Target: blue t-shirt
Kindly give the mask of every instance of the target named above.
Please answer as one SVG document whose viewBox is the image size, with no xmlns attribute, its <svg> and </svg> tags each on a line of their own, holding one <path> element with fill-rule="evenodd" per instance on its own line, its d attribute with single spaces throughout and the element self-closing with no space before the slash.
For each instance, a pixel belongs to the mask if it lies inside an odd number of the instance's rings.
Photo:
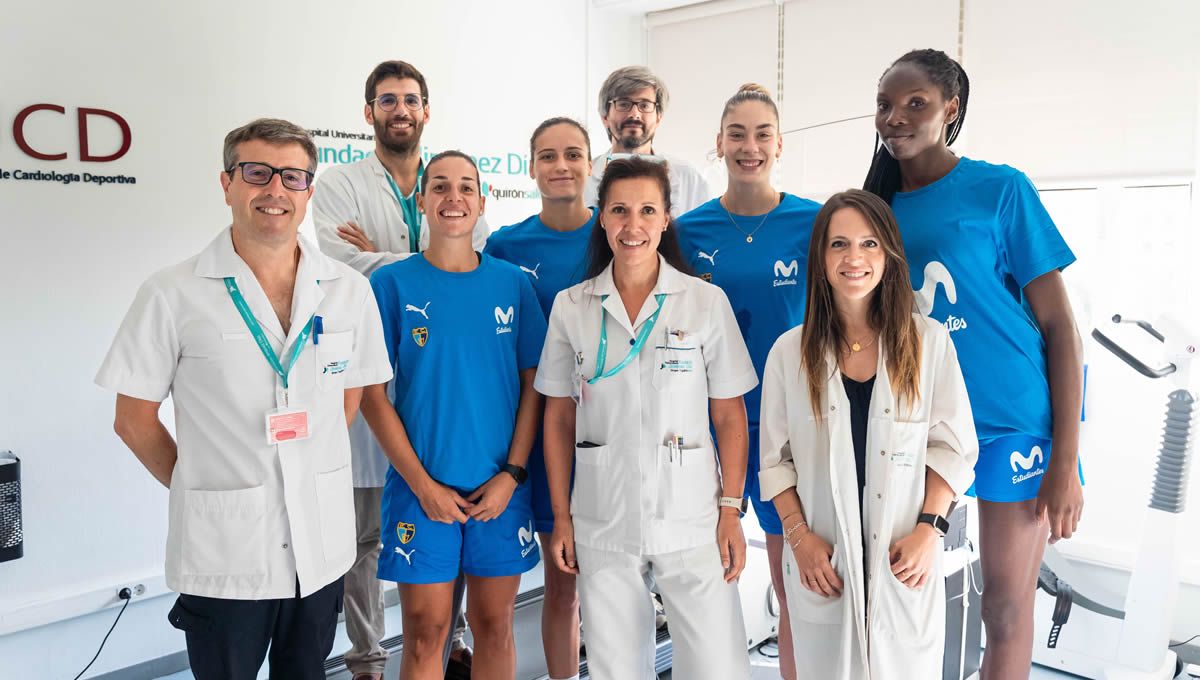
<svg viewBox="0 0 1200 680">
<path fill-rule="evenodd" d="M 568 232 L 560 232 L 547 227 L 536 213 L 521 222 L 501 228 L 489 236 L 484 252 L 495 257 L 517 265 L 530 279 L 544 314 L 548 318 L 557 293 L 583 281 L 586 265 L 585 261 L 588 242 L 596 222 L 596 212 L 594 209 L 590 219 L 579 228 Z"/>
<path fill-rule="evenodd" d="M 426 471 L 438 482 L 459 489 L 473 490 L 499 472 L 506 460 L 514 429 L 520 393 L 519 371 L 537 366 L 546 333 L 546 321 L 526 275 L 512 265 L 482 254 L 477 269 L 456 274 L 435 268 L 420 254 L 377 269 L 371 278 L 383 324 L 385 340 L 394 371 L 395 406 L 413 446 Z M 393 468 L 388 468 L 388 482 L 399 477 Z"/>
<path fill-rule="evenodd" d="M 731 215 L 721 206 L 719 198 L 711 200 L 678 218 L 678 233 L 683 254 L 696 275 L 720 287 L 728 297 L 760 381 L 768 353 L 780 335 L 803 322 L 806 296 L 807 257 L 814 219 L 820 208 L 818 203 L 785 193 L 779 205 L 764 217 Z M 752 426 L 759 422 L 761 387 L 757 386 L 745 396 L 748 419 Z M 753 233 L 753 243 L 746 243 L 746 234 Z M 751 453 L 752 464 L 758 457 L 756 451 Z"/>
<path fill-rule="evenodd" d="M 895 194 L 892 207 L 899 224 L 919 309 L 948 328 L 955 345 L 973 409 L 978 438 L 985 444 L 998 437 L 1018 433 L 1046 439 L 1051 438 L 1051 412 L 1045 348 L 1040 330 L 1022 289 L 1039 276 L 1067 266 L 1076 259 L 1041 202 L 1037 190 L 1025 175 L 1011 167 L 962 158 L 948 175 L 921 189 Z"/>
</svg>

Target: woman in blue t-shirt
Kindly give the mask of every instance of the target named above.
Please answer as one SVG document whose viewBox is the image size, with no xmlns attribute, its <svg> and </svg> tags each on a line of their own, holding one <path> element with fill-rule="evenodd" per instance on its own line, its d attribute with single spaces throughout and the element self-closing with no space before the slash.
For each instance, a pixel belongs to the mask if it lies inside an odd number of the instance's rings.
<svg viewBox="0 0 1200 680">
<path fill-rule="evenodd" d="M 771 182 L 771 172 L 783 149 L 778 110 L 765 87 L 746 83 L 725 103 L 716 142 L 718 155 L 725 160 L 729 181 L 725 193 L 678 218 L 679 240 L 685 257 L 697 275 L 721 288 L 728 296 L 758 376 L 762 376 L 768 353 L 778 337 L 804 321 L 806 287 L 804 281 L 809 243 L 819 204 L 775 189 Z M 778 633 L 780 672 L 783 680 L 796 680 L 783 575 L 783 532 L 779 515 L 770 501 L 759 498 L 759 406 L 761 391 L 757 386 L 745 396 L 749 428 L 749 454 L 745 491 L 753 504 L 756 517 L 765 534 L 772 581 L 781 603 Z"/>
<path fill-rule="evenodd" d="M 511 619 L 522 573 L 535 568 L 539 560 L 525 465 L 537 430 L 540 399 L 531 386 L 545 336 L 545 320 L 527 275 L 511 264 L 473 250 L 472 235 L 485 206 L 474 160 L 459 151 L 445 151 L 430 159 L 420 182 L 419 205 L 429 225 L 429 247 L 423 252 L 377 269 L 371 277 L 390 360 L 395 372 L 391 396 L 383 384 L 363 395 L 362 412 L 389 460 L 381 508 L 382 544 L 377 577 L 398 583 L 405 636 L 400 678 L 442 676 L 442 648 L 450 630 L 454 585 L 460 571 L 467 576 L 467 615 L 476 644 L 472 667 L 476 676 L 513 678 L 516 663 Z"/>
<path fill-rule="evenodd" d="M 941 51 L 926 49 L 906 53 L 886 70 L 879 83 L 875 124 L 880 142 L 863 187 L 890 202 L 900 227 L 919 309 L 947 327 L 956 346 L 972 405 L 980 446 L 973 493 L 979 500 L 983 582 L 983 616 L 988 644 L 981 675 L 986 678 L 1026 676 L 1031 665 L 1035 586 L 1047 535 L 1051 542 L 1073 535 L 1084 505 L 1078 463 L 1079 425 L 1082 402 L 1082 347 L 1060 271 L 1076 259 L 1046 211 L 1030 179 L 1013 168 L 956 156 L 949 148 L 960 131 L 967 108 L 969 81 L 961 66 Z"/>
<path fill-rule="evenodd" d="M 484 253 L 517 265 L 527 275 L 547 318 L 557 293 L 583 281 L 588 243 L 596 221 L 596 212 L 585 203 L 585 185 L 591 174 L 591 147 L 587 130 L 578 122 L 568 117 L 555 117 L 543 121 L 533 132 L 530 141 L 530 176 L 535 180 L 542 199 L 540 211 L 520 222 L 499 229 L 488 238 Z M 542 640 L 549 680 L 578 678 L 580 640 L 579 607 L 575 575 L 559 570 L 552 559 L 543 561 L 545 594 L 542 609 Z M 541 545 L 548 545 L 554 524 L 540 435 L 531 450 L 528 466 L 535 526 Z"/>
</svg>

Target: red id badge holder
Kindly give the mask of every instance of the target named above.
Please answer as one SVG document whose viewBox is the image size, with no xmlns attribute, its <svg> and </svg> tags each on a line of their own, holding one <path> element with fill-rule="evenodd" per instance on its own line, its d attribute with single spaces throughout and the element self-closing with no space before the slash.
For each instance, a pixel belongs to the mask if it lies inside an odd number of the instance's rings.
<svg viewBox="0 0 1200 680">
<path fill-rule="evenodd" d="M 277 408 L 269 411 L 265 414 L 264 420 L 268 445 L 276 445 L 287 442 L 304 440 L 311 437 L 309 413 L 306 408 L 289 405 L 287 391 L 281 386 L 277 386 L 276 395 Z"/>
</svg>

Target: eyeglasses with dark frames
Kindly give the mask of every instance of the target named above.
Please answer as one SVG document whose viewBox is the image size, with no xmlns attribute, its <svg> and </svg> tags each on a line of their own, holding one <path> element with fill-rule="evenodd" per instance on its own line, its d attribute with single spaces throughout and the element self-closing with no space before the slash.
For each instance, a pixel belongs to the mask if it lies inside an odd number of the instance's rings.
<svg viewBox="0 0 1200 680">
<path fill-rule="evenodd" d="M 378 104 L 381 110 L 388 112 L 394 111 L 402 100 L 405 108 L 411 111 L 420 111 L 426 103 L 426 98 L 420 95 L 411 93 L 403 95 L 403 98 L 391 93 L 387 93 L 377 97 L 369 102 L 371 104 Z"/>
<path fill-rule="evenodd" d="M 294 191 L 306 191 L 311 185 L 315 175 L 307 170 L 296 168 L 276 168 L 265 163 L 253 162 L 239 162 L 233 167 L 229 168 L 226 172 L 232 177 L 235 171 L 240 167 L 243 180 L 249 184 L 260 186 L 269 185 L 275 174 L 279 174 L 283 188 Z"/>
<path fill-rule="evenodd" d="M 654 112 L 658 109 L 658 105 L 657 101 L 651 100 L 635 100 L 624 98 L 615 98 L 607 102 L 616 110 L 623 113 L 628 113 L 636 106 L 639 112 L 648 114 Z"/>
</svg>

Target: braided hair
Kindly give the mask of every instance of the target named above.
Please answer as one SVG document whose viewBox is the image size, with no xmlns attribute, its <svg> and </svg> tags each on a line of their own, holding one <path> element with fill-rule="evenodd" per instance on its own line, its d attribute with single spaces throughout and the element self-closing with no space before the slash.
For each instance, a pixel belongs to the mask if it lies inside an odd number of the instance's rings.
<svg viewBox="0 0 1200 680">
<path fill-rule="evenodd" d="M 939 88 L 944 98 L 948 101 L 957 96 L 959 100 L 958 114 L 954 121 L 946 125 L 946 146 L 952 145 L 961 130 L 966 115 L 969 93 L 969 79 L 961 65 L 942 51 L 933 49 L 921 49 L 908 52 L 891 64 L 884 74 L 901 63 L 914 64 L 924 72 L 935 86 Z M 874 154 L 863 188 L 881 198 L 889 204 L 901 185 L 901 172 L 899 163 L 882 143 L 877 132 Z"/>
</svg>

